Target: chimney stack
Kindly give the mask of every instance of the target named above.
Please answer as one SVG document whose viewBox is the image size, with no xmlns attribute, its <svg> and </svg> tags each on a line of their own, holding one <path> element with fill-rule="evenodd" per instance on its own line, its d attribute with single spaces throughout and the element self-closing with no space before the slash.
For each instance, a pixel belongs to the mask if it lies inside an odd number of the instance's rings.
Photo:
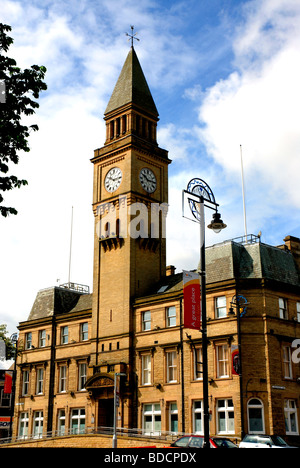
<svg viewBox="0 0 300 468">
<path fill-rule="evenodd" d="M 300 272 L 300 239 L 289 235 L 284 238 L 285 245 L 288 250 L 290 250 L 294 257 L 296 263 L 299 270 Z"/>
<path fill-rule="evenodd" d="M 171 276 L 175 274 L 176 267 L 172 265 L 170 265 L 166 267 L 166 276 Z"/>
</svg>

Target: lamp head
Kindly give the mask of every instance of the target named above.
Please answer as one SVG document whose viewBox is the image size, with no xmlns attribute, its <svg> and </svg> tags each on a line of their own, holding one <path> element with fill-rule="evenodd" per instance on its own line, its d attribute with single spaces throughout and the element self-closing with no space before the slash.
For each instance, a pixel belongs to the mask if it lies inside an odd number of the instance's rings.
<svg viewBox="0 0 300 468">
<path fill-rule="evenodd" d="M 219 232 L 227 227 L 227 225 L 223 223 L 223 221 L 221 218 L 221 217 L 220 213 L 217 212 L 213 214 L 213 218 L 211 222 L 207 227 L 210 229 L 212 229 L 215 233 L 219 233 Z"/>
</svg>

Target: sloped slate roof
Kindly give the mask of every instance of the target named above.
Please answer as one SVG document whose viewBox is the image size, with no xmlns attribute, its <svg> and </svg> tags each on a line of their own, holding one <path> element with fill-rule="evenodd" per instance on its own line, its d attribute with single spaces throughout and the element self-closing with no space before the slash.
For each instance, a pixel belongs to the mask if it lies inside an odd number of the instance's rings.
<svg viewBox="0 0 300 468">
<path fill-rule="evenodd" d="M 294 258 L 290 251 L 283 250 L 263 243 L 247 244 L 241 244 L 231 241 L 226 243 L 213 246 L 206 249 L 206 271 L 208 283 L 234 278 L 264 278 L 300 286 L 300 281 L 299 276 Z"/>
<path fill-rule="evenodd" d="M 207 285 L 236 278 L 247 279 L 255 278 L 257 279 L 264 278 L 300 287 L 300 278 L 293 255 L 288 251 L 262 243 L 250 244 L 242 244 L 231 241 L 214 245 L 206 248 L 206 281 Z M 149 291 L 149 296 L 175 292 L 182 290 L 183 286 L 182 273 L 177 274 L 165 277 Z"/>
<path fill-rule="evenodd" d="M 77 292 L 63 288 L 55 287 L 45 289 L 38 292 L 30 313 L 28 317 L 27 321 L 53 316 L 53 315 L 90 309 L 92 305 L 92 294 L 84 295 Z"/>
<path fill-rule="evenodd" d="M 134 48 L 132 47 L 129 52 L 113 92 L 106 109 L 105 115 L 126 105 L 131 103 L 152 114 L 157 117 L 158 116 L 158 112 L 143 72 Z"/>
</svg>

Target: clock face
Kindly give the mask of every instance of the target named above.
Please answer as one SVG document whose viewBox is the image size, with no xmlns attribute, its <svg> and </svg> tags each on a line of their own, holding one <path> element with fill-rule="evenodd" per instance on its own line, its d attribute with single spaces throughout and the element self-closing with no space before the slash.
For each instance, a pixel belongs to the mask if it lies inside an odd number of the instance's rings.
<svg viewBox="0 0 300 468">
<path fill-rule="evenodd" d="M 153 193 L 156 189 L 157 183 L 156 178 L 154 174 L 151 170 L 147 168 L 143 168 L 140 172 L 139 177 L 140 182 L 143 188 L 149 193 Z"/>
<path fill-rule="evenodd" d="M 106 176 L 104 182 L 105 189 L 109 192 L 114 192 L 120 186 L 122 179 L 122 172 L 119 168 L 115 167 L 115 168 L 110 169 Z"/>
</svg>

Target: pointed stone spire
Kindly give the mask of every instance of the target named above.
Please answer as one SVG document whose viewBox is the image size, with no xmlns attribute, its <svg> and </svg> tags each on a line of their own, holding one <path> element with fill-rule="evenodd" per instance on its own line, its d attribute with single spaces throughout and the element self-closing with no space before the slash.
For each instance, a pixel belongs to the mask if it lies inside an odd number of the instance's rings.
<svg viewBox="0 0 300 468">
<path fill-rule="evenodd" d="M 158 116 L 158 112 L 149 88 L 136 53 L 133 46 L 131 47 L 109 102 L 105 112 L 105 116 L 110 113 L 130 104 L 147 113 L 157 118 Z"/>
</svg>

